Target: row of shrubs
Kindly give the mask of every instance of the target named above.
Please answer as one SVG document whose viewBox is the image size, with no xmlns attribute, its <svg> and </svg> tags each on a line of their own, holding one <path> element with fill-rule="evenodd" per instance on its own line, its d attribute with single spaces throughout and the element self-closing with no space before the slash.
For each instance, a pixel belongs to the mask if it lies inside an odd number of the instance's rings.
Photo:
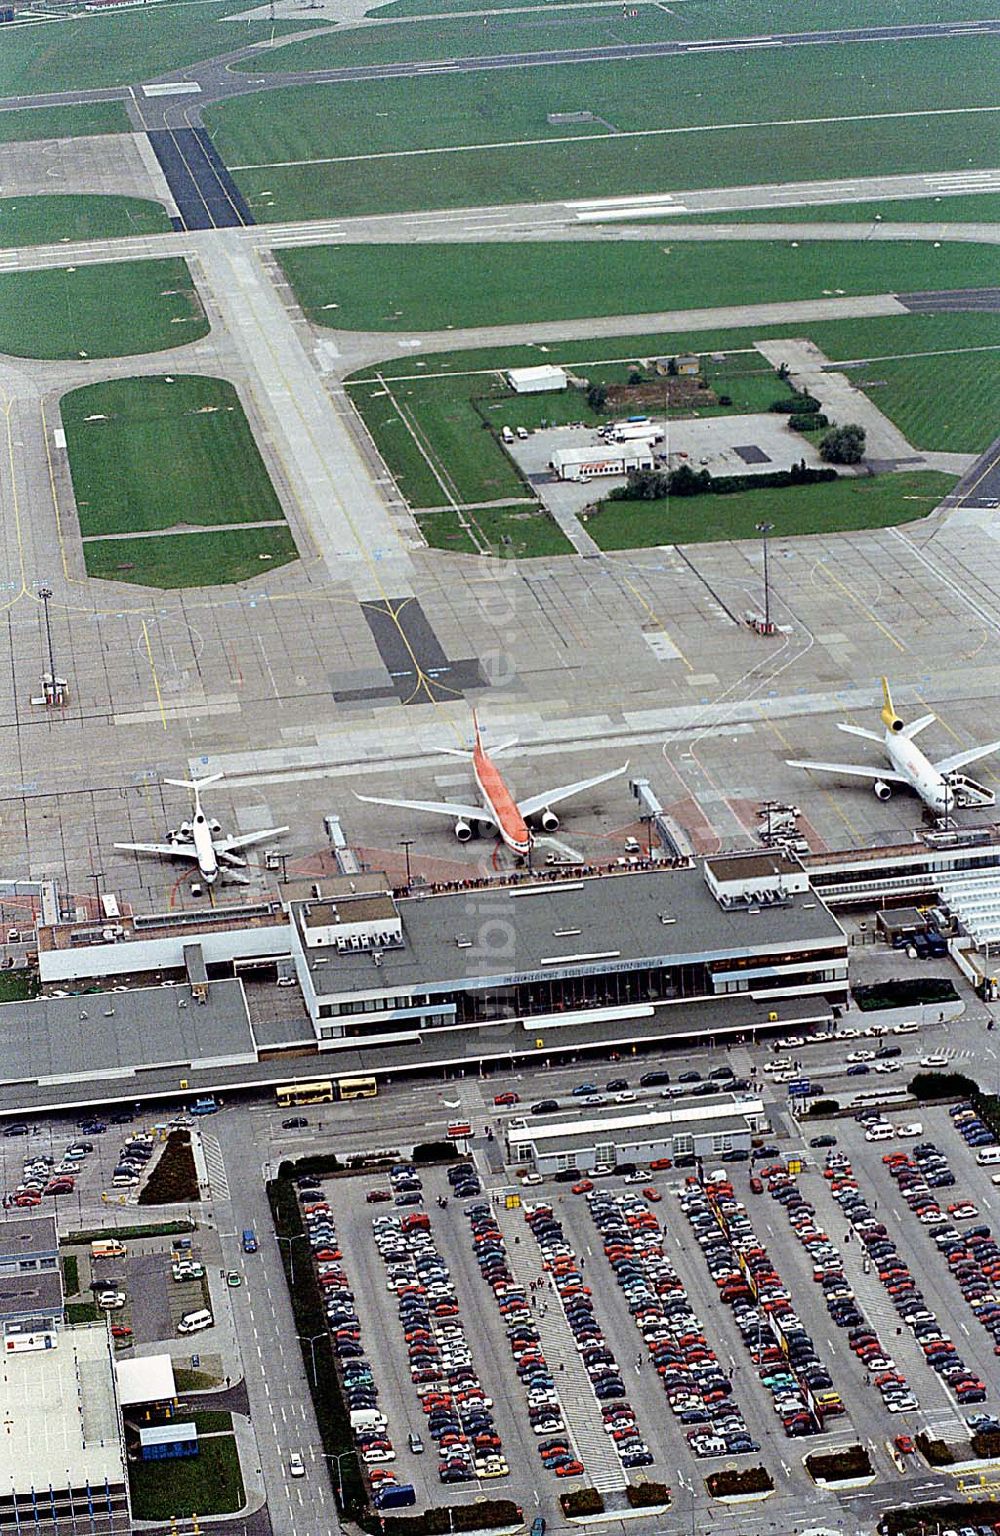
<svg viewBox="0 0 1000 1536">
<path fill-rule="evenodd" d="M 862 1012 L 911 1007 L 916 1007 L 922 1004 L 932 1005 L 958 1000 L 958 993 L 948 977 L 927 976 L 918 978 L 888 979 L 880 982 L 852 987 L 852 996 L 855 1003 Z"/>
<path fill-rule="evenodd" d="M 851 1480 L 871 1475 L 874 1469 L 867 1450 L 862 1445 L 854 1445 L 841 1451 L 828 1453 L 815 1453 L 806 1457 L 805 1464 L 813 1479 L 830 1482 Z"/>
<path fill-rule="evenodd" d="M 733 494 L 744 491 L 828 482 L 838 478 L 835 470 L 808 467 L 803 460 L 786 470 L 775 470 L 754 475 L 713 476 L 705 469 L 697 471 L 685 464 L 672 471 L 649 469 L 629 470 L 626 485 L 614 488 L 608 495 L 607 501 L 636 500 L 661 500 L 669 496 L 686 497 L 708 494 Z"/>
<path fill-rule="evenodd" d="M 763 1465 L 739 1470 L 732 1469 L 714 1472 L 706 1478 L 706 1486 L 711 1496 L 719 1498 L 773 1491 L 774 1485 L 773 1480 Z"/>
</svg>

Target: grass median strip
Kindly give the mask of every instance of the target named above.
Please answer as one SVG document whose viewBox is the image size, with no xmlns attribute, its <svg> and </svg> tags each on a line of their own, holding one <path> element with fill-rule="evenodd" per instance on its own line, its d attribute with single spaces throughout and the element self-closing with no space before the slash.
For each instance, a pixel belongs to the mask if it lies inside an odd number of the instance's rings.
<svg viewBox="0 0 1000 1536">
<path fill-rule="evenodd" d="M 77 104 L 57 107 L 0 110 L 0 143 L 10 143 L 98 135 L 128 134 L 133 130 L 124 103 L 114 101 Z"/>
<path fill-rule="evenodd" d="M 990 245 L 958 244 L 936 248 L 924 242 L 869 244 L 850 242 L 712 242 L 686 243 L 598 241 L 577 244 L 529 241 L 454 245 L 415 244 L 302 248 L 275 252 L 305 311 L 316 324 L 363 331 L 412 332 L 458 327 L 492 326 L 675 309 L 719 307 L 853 295 L 986 286 L 996 281 L 996 252 Z"/>
<path fill-rule="evenodd" d="M 170 232 L 172 225 L 163 205 L 150 199 L 120 196 L 92 195 L 38 195 L 0 199 L 0 247 L 18 247 L 62 242 L 120 238 Z"/>
<path fill-rule="evenodd" d="M 143 538 L 90 541 L 84 547 L 86 570 L 91 577 L 168 589 L 188 588 L 230 584 L 256 578 L 299 557 L 290 529 L 284 528 L 250 528 L 224 533 L 183 534 L 164 538 Z"/>
<path fill-rule="evenodd" d="M 153 260 L 62 267 L 0 273 L 0 351 L 13 356 L 42 359 L 102 358 L 143 354 L 176 347 L 205 336 L 210 328 L 186 263 L 178 257 Z"/>
</svg>

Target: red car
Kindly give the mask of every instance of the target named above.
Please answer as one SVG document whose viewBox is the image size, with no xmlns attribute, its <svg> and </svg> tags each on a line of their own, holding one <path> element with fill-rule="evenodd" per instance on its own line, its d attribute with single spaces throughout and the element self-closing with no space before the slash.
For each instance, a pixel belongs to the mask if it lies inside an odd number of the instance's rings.
<svg viewBox="0 0 1000 1536">
<path fill-rule="evenodd" d="M 584 1465 L 578 1460 L 574 1460 L 570 1462 L 555 1467 L 555 1475 L 560 1478 L 584 1475 Z"/>
<path fill-rule="evenodd" d="M 591 1180 L 585 1178 L 572 1185 L 572 1193 L 577 1194 L 586 1194 L 593 1190 L 594 1186 Z"/>
<path fill-rule="evenodd" d="M 661 1192 L 651 1185 L 643 1188 L 642 1193 L 645 1199 L 652 1203 L 656 1203 L 662 1200 Z"/>
<path fill-rule="evenodd" d="M 379 1189 L 374 1189 L 367 1192 L 366 1197 L 366 1203 L 377 1203 L 388 1202 L 393 1198 L 392 1194 L 389 1190 Z"/>
<path fill-rule="evenodd" d="M 133 1337 L 133 1330 L 130 1326 L 122 1324 L 116 1324 L 111 1327 L 112 1337 L 116 1339 L 127 1339 Z"/>
<path fill-rule="evenodd" d="M 500 1107 L 507 1106 L 513 1106 L 520 1102 L 520 1097 L 518 1093 L 510 1090 L 495 1094 L 493 1101 L 494 1106 Z"/>
</svg>

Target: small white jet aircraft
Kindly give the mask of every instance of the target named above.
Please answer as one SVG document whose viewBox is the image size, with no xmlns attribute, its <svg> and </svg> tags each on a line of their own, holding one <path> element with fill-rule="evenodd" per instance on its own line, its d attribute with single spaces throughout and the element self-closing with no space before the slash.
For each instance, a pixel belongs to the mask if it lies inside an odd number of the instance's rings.
<svg viewBox="0 0 1000 1536">
<path fill-rule="evenodd" d="M 529 796 L 519 802 L 515 801 L 501 773 L 483 747 L 477 715 L 473 710 L 474 746 L 472 752 L 443 747 L 438 750 L 470 761 L 481 805 L 387 799 L 356 794 L 356 798 L 367 803 L 448 816 L 454 819 L 454 832 L 459 841 L 465 842 L 477 835 L 481 824 L 493 827 L 507 847 L 519 857 L 527 857 L 535 841 L 527 819 L 536 817 L 543 831 L 550 834 L 559 827 L 559 818 L 550 807 L 626 772 L 628 765 L 595 777 Z M 495 755 L 514 745 L 517 739 L 510 739 L 493 749 Z"/>
<path fill-rule="evenodd" d="M 151 854 L 166 858 L 195 860 L 206 884 L 213 885 L 221 874 L 236 882 L 247 883 L 247 877 L 238 872 L 246 867 L 246 861 L 239 856 L 239 851 L 287 832 L 288 826 L 268 829 L 235 837 L 220 836 L 222 829 L 218 821 L 206 818 L 201 805 L 200 794 L 204 787 L 223 779 L 220 773 L 192 781 L 165 779 L 165 783 L 190 790 L 194 800 L 192 820 L 181 822 L 180 827 L 167 833 L 167 842 L 160 844 L 114 844 L 117 849 Z"/>
<path fill-rule="evenodd" d="M 883 735 L 843 722 L 838 728 L 847 733 L 879 743 L 892 766 L 891 770 L 838 763 L 787 759 L 788 766 L 871 780 L 874 793 L 881 800 L 889 800 L 896 784 L 911 788 L 932 811 L 945 816 L 957 808 L 994 805 L 996 793 L 957 770 L 1000 749 L 1000 740 L 958 752 L 933 764 L 914 743 L 914 737 L 936 720 L 934 713 L 927 714 L 906 725 L 895 712 L 887 680 L 884 676 L 881 680 L 884 700 L 881 717 L 884 727 Z"/>
</svg>

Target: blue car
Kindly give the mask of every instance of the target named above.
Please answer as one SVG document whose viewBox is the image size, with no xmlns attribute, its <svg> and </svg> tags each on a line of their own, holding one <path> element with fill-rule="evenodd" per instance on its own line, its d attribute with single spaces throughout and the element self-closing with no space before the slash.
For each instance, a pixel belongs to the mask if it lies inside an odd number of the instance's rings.
<svg viewBox="0 0 1000 1536">
<path fill-rule="evenodd" d="M 870 1071 L 870 1067 L 864 1063 L 858 1063 L 850 1066 L 847 1070 L 846 1076 L 855 1076 L 868 1075 Z"/>
</svg>

